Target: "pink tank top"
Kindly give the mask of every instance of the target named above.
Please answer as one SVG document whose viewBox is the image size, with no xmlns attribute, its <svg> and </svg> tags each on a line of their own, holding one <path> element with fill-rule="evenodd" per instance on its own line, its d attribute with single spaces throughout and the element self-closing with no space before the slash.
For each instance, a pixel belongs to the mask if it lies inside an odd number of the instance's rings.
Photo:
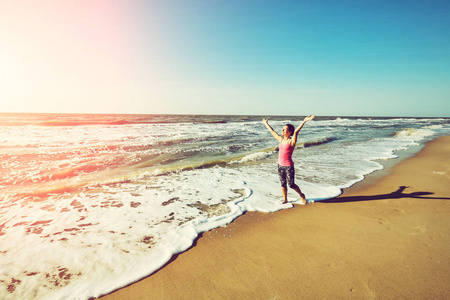
<svg viewBox="0 0 450 300">
<path fill-rule="evenodd" d="M 279 148 L 279 155 L 278 164 L 282 166 L 293 166 L 294 164 L 293 160 L 292 159 L 292 155 L 295 148 L 295 146 L 291 146 L 290 144 L 284 144 L 281 142 L 280 141 Z"/>
</svg>

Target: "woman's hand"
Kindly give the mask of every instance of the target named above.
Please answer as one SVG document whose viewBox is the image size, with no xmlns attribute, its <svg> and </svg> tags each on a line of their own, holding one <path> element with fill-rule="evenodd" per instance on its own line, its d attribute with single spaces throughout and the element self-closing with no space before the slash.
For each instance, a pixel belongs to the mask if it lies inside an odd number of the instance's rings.
<svg viewBox="0 0 450 300">
<path fill-rule="evenodd" d="M 304 118 L 304 120 L 305 122 L 313 120 L 315 117 L 315 115 L 308 115 L 308 116 Z"/>
<path fill-rule="evenodd" d="M 262 123 L 267 125 L 268 123 L 268 119 L 264 118 L 262 121 Z"/>
</svg>

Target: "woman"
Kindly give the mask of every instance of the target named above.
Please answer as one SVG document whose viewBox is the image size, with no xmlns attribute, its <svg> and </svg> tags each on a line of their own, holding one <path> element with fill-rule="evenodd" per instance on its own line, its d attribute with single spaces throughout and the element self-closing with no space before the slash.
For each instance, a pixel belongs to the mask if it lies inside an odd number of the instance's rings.
<svg viewBox="0 0 450 300">
<path fill-rule="evenodd" d="M 294 183 L 295 175 L 294 163 L 292 159 L 292 155 L 297 141 L 298 134 L 306 122 L 314 119 L 315 115 L 308 115 L 299 126 L 295 129 L 293 125 L 287 124 L 282 128 L 282 137 L 276 132 L 273 129 L 268 123 L 268 119 L 263 119 L 262 123 L 263 122 L 271 133 L 279 142 L 278 172 L 282 188 L 281 187 L 284 200 L 283 199 L 283 204 L 287 203 L 287 186 L 295 190 L 299 194 L 303 204 L 306 204 L 306 200 L 305 196 L 301 191 L 299 187 Z"/>
</svg>

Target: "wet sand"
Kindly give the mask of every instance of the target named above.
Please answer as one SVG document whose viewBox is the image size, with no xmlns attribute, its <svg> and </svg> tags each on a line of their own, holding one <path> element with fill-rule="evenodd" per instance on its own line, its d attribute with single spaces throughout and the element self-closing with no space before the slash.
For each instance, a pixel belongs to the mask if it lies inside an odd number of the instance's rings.
<svg viewBox="0 0 450 300">
<path fill-rule="evenodd" d="M 206 232 L 199 237 L 191 249 L 174 257 L 166 266 L 149 277 L 108 295 L 103 299 L 331 299 L 370 299 L 374 298 L 393 299 L 450 299 L 450 136 L 444 136 L 430 143 L 418 154 L 399 163 L 384 176 L 346 190 L 340 197 L 274 213 L 247 213 L 225 227 Z"/>
</svg>

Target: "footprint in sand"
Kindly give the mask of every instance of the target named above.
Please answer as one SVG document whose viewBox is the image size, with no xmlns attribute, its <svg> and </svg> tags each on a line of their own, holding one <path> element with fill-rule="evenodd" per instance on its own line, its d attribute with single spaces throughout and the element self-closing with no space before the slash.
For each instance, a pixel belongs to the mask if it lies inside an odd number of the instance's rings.
<svg viewBox="0 0 450 300">
<path fill-rule="evenodd" d="M 390 223 L 389 220 L 387 220 L 383 218 L 377 218 L 379 224 L 384 225 L 388 231 L 389 229 L 390 231 L 390 226 L 389 228 Z"/>
</svg>

